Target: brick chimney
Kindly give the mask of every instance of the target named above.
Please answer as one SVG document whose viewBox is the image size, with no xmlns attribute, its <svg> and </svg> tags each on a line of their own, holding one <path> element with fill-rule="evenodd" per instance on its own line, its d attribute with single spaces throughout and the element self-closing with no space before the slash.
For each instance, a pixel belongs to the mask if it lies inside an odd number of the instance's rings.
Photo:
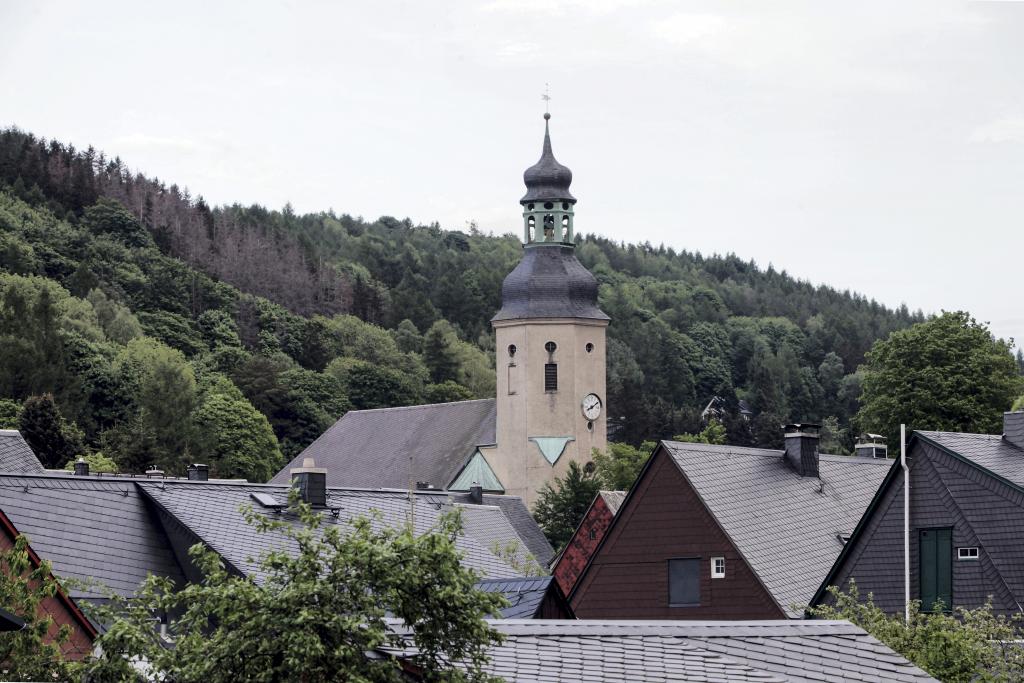
<svg viewBox="0 0 1024 683">
<path fill-rule="evenodd" d="M 819 436 L 820 424 L 795 423 L 783 426 L 785 446 L 784 457 L 788 464 L 802 477 L 819 477 Z"/>
<path fill-rule="evenodd" d="M 313 457 L 308 457 L 303 459 L 302 467 L 292 469 L 290 473 L 292 485 L 298 487 L 302 501 L 314 507 L 322 508 L 326 506 L 327 501 L 326 486 L 326 468 L 317 468 Z"/>
<path fill-rule="evenodd" d="M 1017 411 L 1013 412 L 1004 412 L 1004 423 L 1003 438 L 1012 444 L 1020 448 L 1024 449 L 1024 411 Z"/>
<path fill-rule="evenodd" d="M 208 465 L 200 463 L 195 463 L 188 466 L 187 471 L 187 479 L 190 481 L 208 481 L 209 477 L 209 469 Z"/>
</svg>

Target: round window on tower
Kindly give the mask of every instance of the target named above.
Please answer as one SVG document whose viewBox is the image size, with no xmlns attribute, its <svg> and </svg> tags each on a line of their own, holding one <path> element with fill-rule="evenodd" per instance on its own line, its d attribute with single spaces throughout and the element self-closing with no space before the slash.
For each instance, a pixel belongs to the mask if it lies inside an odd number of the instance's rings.
<svg viewBox="0 0 1024 683">
<path fill-rule="evenodd" d="M 544 204 L 544 208 L 547 210 L 551 210 L 553 207 L 553 203 L 551 202 L 547 202 Z"/>
<path fill-rule="evenodd" d="M 545 348 L 548 353 L 553 353 L 557 350 L 557 346 L 554 341 L 549 341 L 545 344 Z"/>
<path fill-rule="evenodd" d="M 508 353 L 509 357 L 514 357 L 517 351 L 517 347 L 513 344 L 512 344 L 508 346 Z"/>
<path fill-rule="evenodd" d="M 567 211 L 569 209 L 569 205 L 568 202 L 563 202 L 562 205 L 562 209 Z"/>
<path fill-rule="evenodd" d="M 593 431 L 594 425 L 593 421 L 588 421 L 587 424 L 587 430 L 592 432 Z"/>
<path fill-rule="evenodd" d="M 592 353 L 594 349 L 594 344 L 589 342 L 585 345 L 585 349 L 587 353 Z"/>
<path fill-rule="evenodd" d="M 530 203 L 527 205 L 527 209 L 531 211 L 534 210 L 535 205 L 532 203 Z"/>
</svg>

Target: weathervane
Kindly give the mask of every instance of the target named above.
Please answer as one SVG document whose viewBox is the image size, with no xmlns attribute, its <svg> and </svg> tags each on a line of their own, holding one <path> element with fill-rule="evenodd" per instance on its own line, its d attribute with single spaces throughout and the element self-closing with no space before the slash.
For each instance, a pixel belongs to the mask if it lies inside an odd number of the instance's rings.
<svg viewBox="0 0 1024 683">
<path fill-rule="evenodd" d="M 549 115 L 549 103 L 551 99 L 549 92 L 549 84 L 545 82 L 545 90 L 543 94 L 542 92 L 541 98 L 545 103 L 545 113 Z"/>
</svg>

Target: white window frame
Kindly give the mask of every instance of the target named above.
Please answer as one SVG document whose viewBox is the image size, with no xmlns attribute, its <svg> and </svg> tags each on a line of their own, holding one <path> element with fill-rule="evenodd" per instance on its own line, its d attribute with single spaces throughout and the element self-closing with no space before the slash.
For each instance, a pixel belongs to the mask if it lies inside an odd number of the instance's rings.
<svg viewBox="0 0 1024 683">
<path fill-rule="evenodd" d="M 725 578 L 725 558 L 721 556 L 711 558 L 711 579 Z M 720 571 L 718 567 L 719 562 L 721 566 Z"/>
<path fill-rule="evenodd" d="M 980 551 L 978 547 L 957 547 L 957 560 L 978 560 L 980 557 Z"/>
</svg>

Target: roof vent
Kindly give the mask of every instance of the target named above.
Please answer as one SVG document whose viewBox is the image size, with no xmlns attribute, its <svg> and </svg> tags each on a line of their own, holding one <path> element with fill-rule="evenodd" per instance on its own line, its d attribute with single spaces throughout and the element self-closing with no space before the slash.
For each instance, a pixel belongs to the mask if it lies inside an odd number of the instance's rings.
<svg viewBox="0 0 1024 683">
<path fill-rule="evenodd" d="M 298 487 L 302 501 L 312 506 L 321 508 L 326 507 L 327 500 L 326 491 L 326 468 L 316 468 L 314 458 L 308 457 L 303 459 L 302 467 L 291 469 L 291 477 L 292 485 Z"/>
<path fill-rule="evenodd" d="M 1004 412 L 1004 429 L 1003 438 L 1019 448 L 1024 449 L 1024 411 Z"/>
<path fill-rule="evenodd" d="M 869 433 L 864 433 L 858 437 L 858 441 L 855 445 L 855 456 L 862 457 L 883 459 L 888 457 L 887 452 L 886 438 L 882 435 Z"/>
<path fill-rule="evenodd" d="M 208 481 L 209 477 L 209 469 L 208 465 L 199 463 L 193 463 L 187 469 L 187 477 L 189 481 Z"/>
<path fill-rule="evenodd" d="M 807 423 L 792 423 L 784 426 L 785 449 L 784 454 L 785 459 L 794 470 L 802 477 L 819 477 L 819 435 L 820 425 Z"/>
<path fill-rule="evenodd" d="M 430 482 L 424 481 L 416 481 L 416 490 L 432 490 L 435 488 Z"/>
<path fill-rule="evenodd" d="M 144 472 L 147 477 L 159 478 L 164 476 L 164 471 L 155 467 L 156 466 L 152 466 Z"/>
<path fill-rule="evenodd" d="M 74 464 L 74 476 L 88 476 L 90 468 L 88 463 L 83 457 L 79 457 Z"/>
</svg>

